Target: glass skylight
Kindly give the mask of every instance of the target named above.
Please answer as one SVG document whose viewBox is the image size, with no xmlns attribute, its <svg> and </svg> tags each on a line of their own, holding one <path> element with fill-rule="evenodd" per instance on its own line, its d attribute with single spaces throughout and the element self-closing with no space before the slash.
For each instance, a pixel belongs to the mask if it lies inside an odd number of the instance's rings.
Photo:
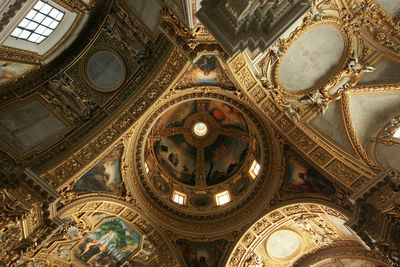
<svg viewBox="0 0 400 267">
<path fill-rule="evenodd" d="M 41 0 L 39 0 L 26 16 L 14 30 L 11 34 L 11 36 L 16 38 L 26 40 L 38 44 L 47 38 L 54 30 L 59 24 L 63 17 L 65 13 L 54 7 L 46 3 Z"/>
</svg>

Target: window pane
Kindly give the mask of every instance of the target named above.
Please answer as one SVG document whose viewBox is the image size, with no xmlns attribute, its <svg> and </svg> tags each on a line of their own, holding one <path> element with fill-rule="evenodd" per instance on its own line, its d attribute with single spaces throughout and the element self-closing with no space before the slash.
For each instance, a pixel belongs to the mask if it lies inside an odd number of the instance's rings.
<svg viewBox="0 0 400 267">
<path fill-rule="evenodd" d="M 24 30 L 23 30 L 21 34 L 20 33 L 19 38 L 26 39 L 28 38 L 31 33 L 31 32 Z"/>
<path fill-rule="evenodd" d="M 43 35 L 47 37 L 49 35 L 54 31 L 51 29 L 46 29 L 43 33 Z"/>
<path fill-rule="evenodd" d="M 51 16 L 53 18 L 57 18 L 57 16 L 61 13 L 56 9 L 52 9 L 50 13 L 49 12 L 49 16 Z"/>
<path fill-rule="evenodd" d="M 40 36 L 37 40 L 36 42 L 39 43 L 43 41 L 46 37 L 42 36 Z"/>
<path fill-rule="evenodd" d="M 10 34 L 15 37 L 19 37 L 19 34 L 23 31 L 19 28 L 17 28 Z"/>
<path fill-rule="evenodd" d="M 38 14 L 32 19 L 35 21 L 39 23 L 42 22 L 45 17 L 46 16 L 40 13 L 36 13 Z"/>
<path fill-rule="evenodd" d="M 26 18 L 31 19 L 37 14 L 37 12 L 33 10 L 31 10 L 26 16 Z"/>
<path fill-rule="evenodd" d="M 57 17 L 56 19 L 59 21 L 61 21 L 62 17 L 63 19 L 64 13 L 61 13 L 60 11 L 60 13 Z"/>
<path fill-rule="evenodd" d="M 19 25 L 19 27 L 24 28 L 28 25 L 30 21 L 26 19 L 23 19 Z"/>
<path fill-rule="evenodd" d="M 43 7 L 44 3 L 42 1 L 38 1 L 34 7 L 34 9 L 39 10 Z"/>
<path fill-rule="evenodd" d="M 38 41 L 37 40 L 40 36 L 38 34 L 32 33 L 30 37 L 29 36 L 28 41 L 34 42 Z"/>
<path fill-rule="evenodd" d="M 49 26 L 53 20 L 51 18 L 47 17 L 46 17 L 41 24 L 45 26 Z"/>
<path fill-rule="evenodd" d="M 39 34 L 43 34 L 44 32 L 47 28 L 41 25 L 34 31 Z"/>
<path fill-rule="evenodd" d="M 50 5 L 46 4 L 40 9 L 40 12 L 47 15 L 51 10 L 52 8 Z"/>
<path fill-rule="evenodd" d="M 38 24 L 34 22 L 30 22 L 26 27 L 26 29 L 34 31 L 32 30 L 35 30 L 37 28 Z"/>
<path fill-rule="evenodd" d="M 50 28 L 55 29 L 59 23 L 58 21 L 53 21 L 49 26 Z"/>
</svg>

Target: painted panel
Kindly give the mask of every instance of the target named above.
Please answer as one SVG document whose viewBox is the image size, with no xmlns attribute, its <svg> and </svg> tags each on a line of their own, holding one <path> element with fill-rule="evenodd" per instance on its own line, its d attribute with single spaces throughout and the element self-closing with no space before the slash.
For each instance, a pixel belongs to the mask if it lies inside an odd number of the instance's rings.
<svg viewBox="0 0 400 267">
<path fill-rule="evenodd" d="M 120 146 L 114 149 L 97 163 L 97 164 L 88 171 L 74 184 L 73 189 L 74 192 L 97 192 L 101 191 L 106 192 L 112 192 L 117 194 L 121 193 L 123 188 L 122 183 L 120 171 L 120 160 L 123 148 L 124 147 Z"/>
<path fill-rule="evenodd" d="M 119 218 L 108 220 L 103 223 L 94 231 L 89 233 L 87 238 L 79 245 L 75 251 L 75 256 L 84 262 L 89 266 L 94 266 L 98 267 L 107 266 L 107 267 L 120 266 L 124 262 L 133 254 L 140 250 L 142 239 L 139 233 L 136 231 L 129 225 L 120 219 Z"/>
<path fill-rule="evenodd" d="M 287 152 L 287 172 L 285 182 L 285 190 L 289 193 L 318 193 L 326 195 L 332 195 L 337 191 L 333 184 L 305 161 L 298 155 L 292 151 Z"/>
<path fill-rule="evenodd" d="M 178 87 L 183 87 L 191 85 L 208 85 L 223 84 L 233 86 L 233 85 L 221 66 L 216 56 L 210 55 L 204 55 L 198 59 L 195 63 L 181 78 L 179 82 Z"/>
<path fill-rule="evenodd" d="M 0 59 L 0 85 L 11 81 L 26 74 L 30 71 L 34 69 L 35 67 L 34 65 L 19 63 L 12 62 L 6 61 L 1 61 Z"/>
<path fill-rule="evenodd" d="M 176 243 L 181 254 L 184 260 L 187 267 L 217 267 L 219 262 L 222 258 L 224 249 L 227 242 L 224 240 L 218 240 L 214 242 L 191 242 L 187 240 L 183 239 L 177 239 Z"/>
</svg>

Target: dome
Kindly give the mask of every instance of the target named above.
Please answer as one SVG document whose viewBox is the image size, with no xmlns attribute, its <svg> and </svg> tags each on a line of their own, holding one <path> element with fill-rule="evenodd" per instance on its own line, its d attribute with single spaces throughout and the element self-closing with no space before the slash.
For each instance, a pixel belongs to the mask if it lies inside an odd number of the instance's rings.
<svg viewBox="0 0 400 267">
<path fill-rule="evenodd" d="M 148 138 L 150 152 L 155 159 L 163 174 L 178 182 L 186 185 L 199 187 L 212 186 L 224 182 L 233 176 L 241 169 L 249 151 L 249 143 L 251 136 L 247 123 L 240 111 L 229 105 L 217 100 L 192 100 L 180 104 L 168 110 L 156 122 Z"/>
<path fill-rule="evenodd" d="M 149 127 L 144 129 L 147 133 L 144 137 L 145 150 L 142 165 L 145 172 L 141 178 L 143 189 L 162 206 L 171 208 L 175 210 L 198 214 L 218 213 L 220 210 L 233 209 L 241 202 L 249 197 L 250 193 L 256 186 L 259 175 L 262 171 L 263 143 L 257 126 L 258 122 L 251 114 L 241 109 L 242 106 L 235 102 L 227 102 L 217 98 L 186 100 L 174 103 L 157 111 L 145 125 Z"/>
</svg>

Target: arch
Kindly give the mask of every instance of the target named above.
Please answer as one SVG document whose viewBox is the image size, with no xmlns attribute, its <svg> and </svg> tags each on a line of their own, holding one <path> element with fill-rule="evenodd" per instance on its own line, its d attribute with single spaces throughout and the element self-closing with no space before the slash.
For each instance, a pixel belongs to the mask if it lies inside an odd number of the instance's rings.
<svg viewBox="0 0 400 267">
<path fill-rule="evenodd" d="M 122 225 L 122 229 L 130 229 L 131 233 L 136 232 L 140 242 L 135 244 L 139 244 L 139 248 L 129 255 L 124 258 L 129 261 L 132 260 L 146 262 L 146 264 L 152 264 L 161 258 L 166 260 L 167 264 L 173 266 L 177 265 L 178 257 L 175 251 L 157 225 L 148 219 L 138 207 L 135 199 L 128 197 L 124 199 L 102 194 L 92 194 L 75 199 L 66 205 L 57 212 L 56 217 L 64 223 L 58 228 L 59 232 L 54 239 L 47 247 L 41 249 L 35 258 L 39 259 L 47 257 L 44 255 L 54 255 L 54 262 L 58 264 L 59 262 L 68 263 L 74 262 L 79 265 L 83 263 L 75 262 L 79 257 L 75 255 L 78 248 L 90 235 L 106 224 L 118 224 Z M 67 244 L 69 247 L 68 257 L 63 259 L 57 258 L 61 246 Z M 151 255 L 150 258 L 145 256 Z M 106 229 L 111 225 L 107 225 Z"/>
<path fill-rule="evenodd" d="M 376 251 L 368 250 L 358 242 L 350 241 L 344 241 L 342 242 L 336 242 L 327 247 L 319 249 L 319 250 L 309 254 L 307 254 L 298 259 L 293 265 L 295 267 L 302 267 L 311 266 L 325 259 L 331 258 L 350 259 L 361 259 L 370 261 L 375 263 L 380 266 L 391 266 L 387 259 L 380 254 L 380 253 Z"/>
<path fill-rule="evenodd" d="M 356 239 L 353 233 L 344 226 L 344 222 L 351 216 L 349 212 L 330 202 L 320 199 L 312 200 L 308 199 L 303 201 L 293 200 L 279 204 L 269 211 L 250 226 L 239 239 L 227 260 L 226 266 L 245 266 L 250 262 L 257 261 L 268 266 L 272 265 L 283 266 L 287 266 L 292 264 L 303 254 L 312 251 L 321 246 L 345 239 Z M 283 229 L 287 229 L 297 232 L 301 237 L 301 247 L 296 250 L 292 253 L 287 255 L 281 259 L 271 257 L 268 253 L 267 242 L 272 233 L 275 233 Z"/>
</svg>

